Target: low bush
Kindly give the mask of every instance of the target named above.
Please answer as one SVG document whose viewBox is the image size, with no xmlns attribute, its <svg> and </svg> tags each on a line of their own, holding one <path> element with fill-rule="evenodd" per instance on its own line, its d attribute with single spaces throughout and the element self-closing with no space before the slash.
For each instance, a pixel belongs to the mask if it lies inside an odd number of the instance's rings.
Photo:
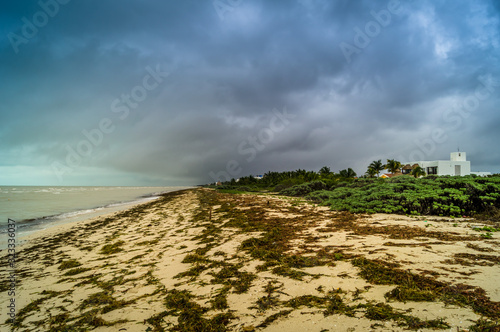
<svg viewBox="0 0 500 332">
<path fill-rule="evenodd" d="M 407 176 L 401 176 L 390 179 L 357 179 L 351 182 L 339 182 L 329 188 L 321 181 L 306 183 L 283 190 L 279 193 L 289 196 L 303 196 L 316 203 L 329 206 L 334 210 L 347 211 L 355 213 L 390 213 L 416 215 L 435 215 L 460 217 L 465 216 L 479 216 L 492 220 L 499 220 L 500 198 L 500 176 L 494 176 L 486 178 L 469 176 L 463 177 L 428 177 L 417 179 Z"/>
<path fill-rule="evenodd" d="M 328 189 L 325 183 L 321 181 L 312 181 L 314 182 L 310 182 L 298 185 L 285 189 L 280 192 L 280 194 L 288 196 L 304 196 L 312 192 Z"/>
</svg>

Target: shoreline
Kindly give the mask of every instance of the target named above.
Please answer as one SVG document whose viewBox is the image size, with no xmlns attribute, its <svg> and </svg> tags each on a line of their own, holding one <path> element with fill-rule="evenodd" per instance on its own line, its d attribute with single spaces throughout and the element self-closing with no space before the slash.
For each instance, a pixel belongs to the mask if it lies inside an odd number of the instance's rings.
<svg viewBox="0 0 500 332">
<path fill-rule="evenodd" d="M 413 218 L 396 215 L 356 215 L 335 212 L 294 199 L 269 195 L 243 195 L 221 194 L 209 189 L 188 189 L 165 194 L 159 199 L 122 211 L 72 224 L 35 236 L 18 248 L 16 299 L 18 330 L 38 330 L 59 329 L 113 331 L 167 330 L 174 326 L 182 331 L 194 326 L 232 331 L 328 330 L 333 331 L 391 330 L 400 331 L 417 324 L 422 331 L 431 331 L 433 327 L 449 330 L 464 329 L 479 322 L 481 315 L 491 320 L 500 317 L 500 290 L 497 285 L 500 243 L 498 234 L 486 240 L 470 227 L 480 222 L 445 218 Z M 5 285 L 8 269 L 2 255 L 1 284 Z M 447 289 L 468 298 L 475 307 L 463 303 Z M 8 303 L 9 297 L 4 285 L 0 293 L 1 303 Z M 5 325 L 6 309 L 0 315 L 0 328 Z M 412 279 L 416 288 L 407 288 L 406 280 Z M 418 295 L 426 300 L 413 301 Z M 467 297 L 473 290 L 475 299 Z"/>
<path fill-rule="evenodd" d="M 50 216 L 44 216 L 29 220 L 16 221 L 17 225 L 16 234 L 16 238 L 24 242 L 29 238 L 35 237 L 39 233 L 45 233 L 44 231 L 49 230 L 55 227 L 61 227 L 66 228 L 64 225 L 77 223 L 113 214 L 117 212 L 125 211 L 138 205 L 150 202 L 159 198 L 164 194 L 181 190 L 192 189 L 194 187 L 180 187 L 180 189 L 174 189 L 170 191 L 157 192 L 146 195 L 139 196 L 129 201 L 118 202 L 105 205 L 98 205 L 94 207 L 85 209 L 79 209 Z M 7 232 L 0 232 L 0 256 L 7 246 Z M 18 224 L 22 224 L 21 228 Z"/>
<path fill-rule="evenodd" d="M 150 203 L 160 198 L 161 197 L 145 202 L 141 202 L 126 204 L 120 210 L 103 213 L 92 217 L 79 220 L 66 220 L 54 221 L 41 225 L 32 226 L 29 230 L 17 233 L 16 236 L 17 249 L 23 249 L 30 244 L 30 241 L 37 240 L 62 233 L 70 232 L 72 229 L 107 218 L 112 218 L 120 213 L 141 205 Z M 4 245 L 7 244 L 0 240 L 0 257 L 3 256 L 5 250 Z M 37 228 L 37 226 L 43 226 L 43 228 Z"/>
</svg>

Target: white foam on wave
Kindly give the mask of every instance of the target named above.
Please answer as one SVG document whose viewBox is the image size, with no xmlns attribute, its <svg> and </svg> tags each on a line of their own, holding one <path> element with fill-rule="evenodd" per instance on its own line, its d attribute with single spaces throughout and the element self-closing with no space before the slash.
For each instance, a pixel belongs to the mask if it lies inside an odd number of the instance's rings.
<svg viewBox="0 0 500 332">
<path fill-rule="evenodd" d="M 69 218 L 81 215 L 88 214 L 104 209 L 104 207 L 97 207 L 97 208 L 81 210 L 64 213 L 59 215 L 55 216 L 55 218 L 60 219 Z"/>
</svg>

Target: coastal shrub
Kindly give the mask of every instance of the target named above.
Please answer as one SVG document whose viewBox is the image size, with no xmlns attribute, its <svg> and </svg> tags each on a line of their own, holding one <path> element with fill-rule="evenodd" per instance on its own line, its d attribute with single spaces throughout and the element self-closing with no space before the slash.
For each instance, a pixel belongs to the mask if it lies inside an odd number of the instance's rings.
<svg viewBox="0 0 500 332">
<path fill-rule="evenodd" d="M 316 184 L 311 182 L 283 190 L 281 194 L 291 196 L 303 196 L 316 203 L 329 206 L 334 210 L 347 211 L 354 213 L 390 213 L 414 215 L 471 216 L 479 215 L 486 219 L 500 220 L 500 176 L 494 176 L 486 178 L 469 176 L 463 177 L 427 177 L 419 179 L 407 176 L 401 176 L 390 179 L 357 179 L 351 182 L 339 182 L 327 190 L 323 189 L 315 190 Z"/>
<path fill-rule="evenodd" d="M 252 191 L 252 190 L 251 188 L 246 186 L 243 186 L 238 188 L 240 191 Z"/>
<path fill-rule="evenodd" d="M 491 206 L 487 206 L 485 210 L 482 213 L 475 215 L 476 218 L 482 220 L 495 220 L 499 221 L 500 219 L 500 208 L 490 205 Z"/>
<path fill-rule="evenodd" d="M 306 183 L 298 185 L 285 189 L 280 192 L 280 194 L 290 196 L 304 196 L 312 192 L 327 189 L 327 188 L 326 184 L 322 181 L 314 181 L 312 182 Z"/>
<path fill-rule="evenodd" d="M 280 192 L 284 190 L 293 186 L 293 185 L 284 184 L 280 184 L 276 186 L 275 186 L 273 190 L 275 192 Z"/>
</svg>

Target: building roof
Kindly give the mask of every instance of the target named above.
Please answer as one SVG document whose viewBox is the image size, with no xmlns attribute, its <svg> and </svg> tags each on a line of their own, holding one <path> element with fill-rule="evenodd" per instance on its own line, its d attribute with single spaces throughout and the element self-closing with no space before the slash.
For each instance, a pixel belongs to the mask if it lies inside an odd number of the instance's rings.
<svg viewBox="0 0 500 332">
<path fill-rule="evenodd" d="M 385 173 L 380 176 L 382 178 L 391 178 L 397 176 L 404 175 L 399 171 L 394 173 Z"/>
</svg>

